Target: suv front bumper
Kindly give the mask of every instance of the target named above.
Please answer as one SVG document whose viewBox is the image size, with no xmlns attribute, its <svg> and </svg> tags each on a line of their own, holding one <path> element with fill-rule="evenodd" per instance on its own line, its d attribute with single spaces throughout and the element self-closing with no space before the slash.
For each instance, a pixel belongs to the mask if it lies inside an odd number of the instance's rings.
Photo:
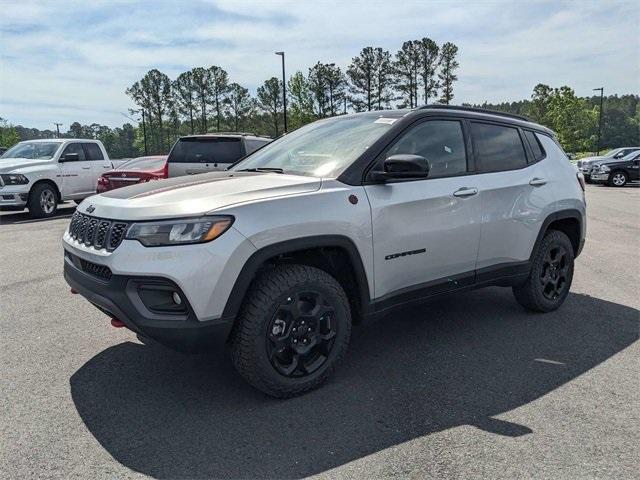
<svg viewBox="0 0 640 480">
<path fill-rule="evenodd" d="M 200 322 L 195 315 L 192 308 L 181 289 L 169 279 L 160 277 L 137 277 L 126 275 L 112 275 L 101 279 L 87 272 L 87 262 L 65 250 L 64 263 L 64 277 L 69 285 L 104 313 L 123 322 L 130 330 L 164 345 L 180 351 L 192 351 L 216 344 L 224 344 L 229 335 L 232 325 L 230 320 L 217 319 Z M 183 301 L 182 308 L 179 312 L 159 311 L 149 307 L 148 294 L 142 293 L 152 291 L 176 292 Z"/>
<path fill-rule="evenodd" d="M 234 320 L 224 310 L 235 282 L 245 261 L 255 251 L 255 247 L 243 236 L 232 227 L 214 241 L 209 243 L 168 247 L 144 247 L 137 241 L 126 239 L 112 252 L 81 244 L 66 232 L 63 237 L 64 257 L 64 275 L 69 285 L 102 311 L 123 323 L 137 333 L 178 350 L 191 350 L 217 342 L 223 343 L 227 338 Z M 174 292 L 179 295 L 184 308 L 180 310 L 170 301 Z"/>
</svg>

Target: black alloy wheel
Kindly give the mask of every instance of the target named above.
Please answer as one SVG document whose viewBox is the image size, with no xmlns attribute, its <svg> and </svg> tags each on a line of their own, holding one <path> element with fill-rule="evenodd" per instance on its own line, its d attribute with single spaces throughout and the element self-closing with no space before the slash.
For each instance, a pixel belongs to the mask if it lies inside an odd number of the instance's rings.
<svg viewBox="0 0 640 480">
<path fill-rule="evenodd" d="M 323 366 L 329 357 L 336 337 L 338 325 L 334 320 L 335 311 L 319 291 L 304 291 L 287 297 L 278 307 L 267 330 L 267 350 L 270 362 L 279 373 L 287 377 L 303 377 L 311 374 Z"/>
</svg>

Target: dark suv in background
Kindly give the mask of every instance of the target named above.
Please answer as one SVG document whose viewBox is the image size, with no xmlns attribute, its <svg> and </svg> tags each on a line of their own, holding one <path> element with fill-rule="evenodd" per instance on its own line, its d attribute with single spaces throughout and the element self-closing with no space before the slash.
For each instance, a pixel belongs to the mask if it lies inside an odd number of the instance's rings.
<svg viewBox="0 0 640 480">
<path fill-rule="evenodd" d="M 174 177 L 215 171 L 224 170 L 241 158 L 251 153 L 272 141 L 271 138 L 259 136 L 249 133 L 232 132 L 211 134 L 193 135 L 182 137 L 175 143 L 168 157 L 167 164 L 169 177 Z"/>
<path fill-rule="evenodd" d="M 620 159 L 600 162 L 595 164 L 591 172 L 591 180 L 595 183 L 605 183 L 610 186 L 617 187 L 625 186 L 629 181 L 639 181 L 640 165 L 640 151 L 635 151 Z"/>
</svg>

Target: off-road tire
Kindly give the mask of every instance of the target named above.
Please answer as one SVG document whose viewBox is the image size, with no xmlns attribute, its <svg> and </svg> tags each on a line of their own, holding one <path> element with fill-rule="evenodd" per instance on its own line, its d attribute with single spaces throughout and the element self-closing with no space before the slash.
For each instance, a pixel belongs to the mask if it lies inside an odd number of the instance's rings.
<svg viewBox="0 0 640 480">
<path fill-rule="evenodd" d="M 30 216 L 34 218 L 45 218 L 53 216 L 57 211 L 57 206 L 59 199 L 56 191 L 54 187 L 47 183 L 40 183 L 32 188 L 29 194 L 27 205 Z M 41 205 L 41 201 L 43 195 L 53 199 L 52 209 L 48 211 Z"/>
<path fill-rule="evenodd" d="M 550 312 L 560 307 L 565 300 L 569 292 L 572 280 L 574 268 L 574 252 L 572 244 L 567 235 L 560 231 L 554 230 L 550 230 L 544 236 L 534 256 L 531 271 L 528 278 L 523 284 L 513 287 L 513 292 L 517 302 L 528 310 L 538 312 Z M 544 288 L 541 280 L 544 275 L 545 258 L 554 247 L 559 247 L 563 249 L 565 253 L 567 262 L 566 285 L 557 298 L 549 299 L 544 294 Z"/>
<path fill-rule="evenodd" d="M 351 316 L 349 302 L 343 289 L 336 279 L 323 270 L 305 265 L 291 264 L 281 264 L 265 271 L 254 281 L 245 298 L 230 338 L 231 355 L 234 366 L 245 380 L 260 391 L 277 398 L 286 398 L 302 394 L 318 387 L 333 373 L 345 355 L 349 343 L 351 328 Z M 268 329 L 280 305 L 293 295 L 308 290 L 320 291 L 333 309 L 336 333 L 332 346 L 322 366 L 306 376 L 295 378 L 282 375 L 269 360 L 267 344 Z"/>
</svg>

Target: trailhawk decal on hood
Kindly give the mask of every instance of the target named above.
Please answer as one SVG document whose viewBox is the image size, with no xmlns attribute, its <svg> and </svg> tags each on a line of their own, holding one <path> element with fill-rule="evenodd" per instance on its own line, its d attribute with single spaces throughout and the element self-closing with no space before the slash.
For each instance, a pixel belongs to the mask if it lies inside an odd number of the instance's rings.
<svg viewBox="0 0 640 480">
<path fill-rule="evenodd" d="M 80 207 L 81 211 L 90 204 L 95 207 L 94 216 L 104 218 L 131 221 L 176 218 L 201 215 L 214 212 L 234 205 L 286 196 L 309 193 L 318 190 L 322 184 L 322 180 L 315 177 L 274 173 L 225 171 L 179 177 L 128 186 L 90 197 Z"/>
<path fill-rule="evenodd" d="M 112 190 L 102 194 L 105 197 L 123 199 L 130 199 L 139 198 L 183 188 L 224 180 L 232 177 L 260 175 L 260 173 L 246 172 L 211 172 L 213 173 L 200 174 L 193 176 L 181 176 L 163 180 L 159 182 L 151 183 L 144 183 L 133 185 L 127 188 Z"/>
</svg>

